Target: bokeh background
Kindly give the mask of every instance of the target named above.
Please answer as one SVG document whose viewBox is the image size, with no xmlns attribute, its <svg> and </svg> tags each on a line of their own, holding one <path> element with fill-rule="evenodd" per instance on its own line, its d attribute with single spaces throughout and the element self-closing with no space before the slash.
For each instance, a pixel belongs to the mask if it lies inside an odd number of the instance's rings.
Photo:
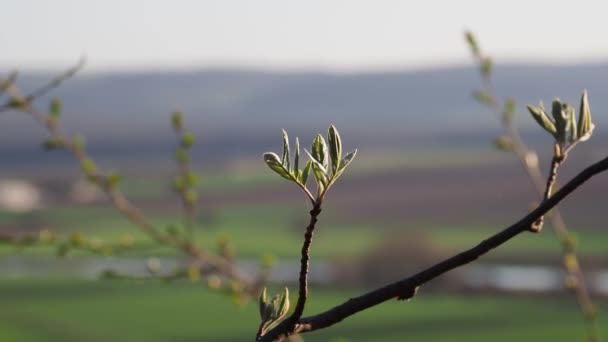
<svg viewBox="0 0 608 342">
<path fill-rule="evenodd" d="M 464 29 L 474 29 L 485 52 L 494 56 L 497 94 L 517 100 L 517 123 L 525 140 L 539 152 L 541 165 L 548 166 L 552 142 L 531 120 L 523 105 L 560 97 L 574 104 L 587 87 L 597 129 L 592 140 L 576 148 L 560 175 L 563 181 L 607 153 L 608 61 L 606 5 L 599 1 L 457 1 L 183 1 L 68 1 L 4 0 L 0 13 L 0 73 L 19 70 L 18 85 L 33 90 L 86 54 L 88 64 L 83 71 L 37 103 L 44 109 L 53 96 L 64 100 L 62 122 L 70 134 L 85 135 L 90 152 L 102 168 L 120 170 L 124 192 L 161 226 L 180 221 L 180 201 L 171 184 L 177 172 L 173 157 L 176 141 L 169 123 L 172 110 L 184 111 L 187 129 L 196 135 L 192 165 L 201 178 L 196 237 L 208 249 L 229 240 L 246 269 L 268 252 L 279 258 L 272 275 L 272 286 L 295 285 L 300 245 L 307 218 L 307 203 L 297 188 L 274 175 L 262 162 L 262 152 L 279 150 L 283 127 L 306 146 L 332 122 L 340 129 L 345 150 L 360 149 L 356 161 L 327 197 L 312 254 L 312 288 L 309 314 L 327 308 L 363 291 L 411 273 L 471 245 L 524 215 L 538 198 L 523 169 L 511 154 L 497 151 L 491 142 L 503 132 L 496 116 L 472 99 L 472 91 L 480 86 L 479 76 L 463 38 Z M 142 276 L 151 257 L 166 270 L 185 261 L 176 251 L 156 246 L 110 207 L 106 198 L 83 182 L 77 164 L 61 151 L 43 152 L 41 146 L 47 133 L 25 114 L 9 112 L 0 115 L 0 272 L 0 341 L 237 341 L 251 339 L 259 323 L 256 304 L 241 304 L 201 283 L 186 281 L 166 282 L 98 279 L 107 270 Z M 303 337 L 316 341 L 385 341 L 580 340 L 585 329 L 574 299 L 564 288 L 559 243 L 549 228 L 539 235 L 523 234 L 486 257 L 430 283 L 411 303 L 390 302 L 351 318 L 335 327 Z M 583 266 L 600 311 L 608 305 L 608 232 L 605 213 L 608 178 L 599 176 L 562 203 L 560 209 L 577 238 Z M 76 233 L 101 242 L 131 242 L 134 248 L 120 255 L 102 256 L 76 252 L 57 259 L 54 246 L 25 247 L 6 242 L 16 236 L 35 235 L 47 228 L 64 237 Z M 606 318 L 599 314 L 604 336 L 608 335 Z"/>
</svg>

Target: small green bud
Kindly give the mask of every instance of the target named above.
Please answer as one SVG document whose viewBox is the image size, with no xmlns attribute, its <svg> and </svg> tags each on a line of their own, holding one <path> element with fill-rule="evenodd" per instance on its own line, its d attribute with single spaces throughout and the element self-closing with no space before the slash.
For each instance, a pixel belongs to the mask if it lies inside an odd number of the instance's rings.
<svg viewBox="0 0 608 342">
<path fill-rule="evenodd" d="M 182 135 L 181 140 L 181 147 L 185 149 L 189 149 L 194 143 L 194 139 L 195 140 L 193 135 L 189 133 L 186 133 Z"/>
<path fill-rule="evenodd" d="M 121 178 L 120 174 L 118 172 L 114 171 L 110 171 L 106 178 L 106 181 L 109 187 L 111 188 L 115 188 L 119 185 Z"/>
<path fill-rule="evenodd" d="M 486 106 L 490 106 L 494 104 L 494 100 L 492 96 L 488 93 L 484 91 L 479 90 L 475 90 L 473 93 L 473 98 L 479 103 Z"/>
<path fill-rule="evenodd" d="M 62 108 L 62 104 L 60 100 L 58 98 L 54 98 L 51 102 L 49 108 L 49 116 L 53 118 L 57 118 L 60 116 Z"/>
<path fill-rule="evenodd" d="M 478 44 L 474 35 L 471 31 L 466 31 L 465 34 L 465 38 L 470 48 L 473 55 L 477 56 L 480 54 L 480 50 Z"/>
<path fill-rule="evenodd" d="M 183 116 L 181 112 L 177 111 L 171 114 L 171 122 L 174 129 L 181 129 L 183 125 Z"/>
<path fill-rule="evenodd" d="M 496 148 L 502 151 L 512 151 L 514 146 L 511 138 L 507 136 L 501 136 L 494 141 L 494 144 Z"/>
<path fill-rule="evenodd" d="M 192 187 L 197 185 L 199 181 L 197 174 L 196 174 L 193 172 L 188 172 L 184 177 L 185 182 L 187 185 Z"/>
<path fill-rule="evenodd" d="M 81 167 L 84 173 L 88 175 L 92 175 L 95 171 L 96 169 L 96 165 L 94 161 L 92 159 L 88 158 L 83 158 L 81 161 Z"/>
</svg>

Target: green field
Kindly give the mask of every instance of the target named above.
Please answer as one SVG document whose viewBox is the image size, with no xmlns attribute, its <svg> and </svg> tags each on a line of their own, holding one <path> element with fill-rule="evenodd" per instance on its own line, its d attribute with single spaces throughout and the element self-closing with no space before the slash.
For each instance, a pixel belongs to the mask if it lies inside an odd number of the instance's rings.
<svg viewBox="0 0 608 342">
<path fill-rule="evenodd" d="M 256 305 L 252 303 L 243 306 L 235 304 L 228 297 L 188 282 L 168 284 L 153 282 L 141 283 L 126 281 L 87 281 L 65 280 L 10 281 L 2 280 L 0 284 L 0 341 L 30 342 L 39 341 L 53 342 L 110 341 L 241 341 L 252 340 L 258 318 Z M 308 341 L 511 341 L 517 339 L 531 341 L 578 341 L 582 339 L 583 327 L 575 305 L 569 298 L 458 296 L 435 295 L 422 293 L 409 303 L 392 301 L 352 317 L 333 327 L 303 336 Z M 352 291 L 313 290 L 307 312 L 314 313 L 346 299 L 356 293 Z M 608 326 L 604 325 L 604 335 L 608 334 Z"/>
<path fill-rule="evenodd" d="M 212 249 L 216 247 L 218 239 L 229 238 L 239 256 L 251 258 L 269 252 L 281 258 L 299 258 L 299 248 L 307 217 L 307 209 L 303 203 L 302 208 L 277 205 L 255 205 L 227 207 L 213 211 L 211 217 L 202 218 L 196 231 L 196 238 L 202 245 Z M 339 217 L 333 217 L 328 213 L 320 217 L 313 253 L 314 257 L 327 258 L 362 256 L 388 239 L 403 235 L 422 236 L 439 249 L 452 252 L 469 247 L 504 227 L 458 226 L 434 226 L 410 228 L 402 228 L 393 226 L 379 227 L 366 224 L 342 224 Z M 124 236 L 129 235 L 135 238 L 135 246 L 124 255 L 151 256 L 162 256 L 175 255 L 176 251 L 170 248 L 158 246 L 124 218 L 110 208 L 104 207 L 68 207 L 53 209 L 37 215 L 35 219 L 44 222 L 58 232 L 59 236 L 65 239 L 73 232 L 80 232 L 84 237 L 117 244 Z M 492 253 L 504 256 L 520 253 L 554 255 L 560 251 L 560 245 L 551 230 L 547 229 L 541 234 L 525 234 L 516 238 Z M 608 241 L 608 234 L 602 229 L 585 229 L 576 233 L 580 255 L 605 256 Z M 0 224 L 9 224 L 26 220 L 28 216 L 3 213 L 0 217 Z M 177 216 L 157 216 L 153 220 L 161 228 L 181 221 Z M 24 248 L 18 252 L 39 254 L 52 252 L 53 247 L 43 247 Z M 9 245 L 0 245 L 0 255 L 15 253 L 16 249 Z"/>
</svg>

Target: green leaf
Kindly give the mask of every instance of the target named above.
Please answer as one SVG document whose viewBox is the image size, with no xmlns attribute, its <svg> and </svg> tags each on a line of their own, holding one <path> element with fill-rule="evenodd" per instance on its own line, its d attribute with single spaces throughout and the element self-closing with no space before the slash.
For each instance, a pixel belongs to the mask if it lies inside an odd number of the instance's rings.
<svg viewBox="0 0 608 342">
<path fill-rule="evenodd" d="M 355 149 L 355 150 L 349 153 L 342 159 L 341 164 L 340 170 L 342 171 L 343 170 L 350 164 L 355 157 L 357 153 L 357 149 Z"/>
<path fill-rule="evenodd" d="M 317 180 L 317 184 L 323 187 L 327 184 L 328 180 L 328 178 L 327 169 L 318 161 L 305 149 L 305 151 L 308 155 L 312 164 L 313 171 L 316 179 Z"/>
<path fill-rule="evenodd" d="M 342 148 L 341 139 L 338 131 L 333 124 L 329 126 L 328 132 L 327 139 L 329 146 L 329 150 L 331 161 L 332 170 L 332 174 L 336 174 L 339 169 L 340 163 L 341 162 Z"/>
<path fill-rule="evenodd" d="M 312 157 L 321 164 L 326 170 L 328 166 L 328 150 L 327 145 L 323 137 L 319 134 L 314 140 L 312 146 Z"/>
<path fill-rule="evenodd" d="M 568 106 L 566 103 L 562 103 L 558 98 L 553 101 L 552 106 L 552 115 L 554 119 L 556 130 L 556 140 L 561 143 L 564 143 L 566 139 L 566 135 L 568 126 L 568 118 L 569 120 L 568 111 Z"/>
<path fill-rule="evenodd" d="M 300 179 L 301 184 L 305 186 L 310 173 L 310 172 L 312 165 L 312 161 L 308 160 L 306 164 L 301 176 Z"/>
<path fill-rule="evenodd" d="M 266 287 L 264 287 L 261 294 L 260 293 L 259 302 L 259 309 L 260 317 L 263 321 L 265 317 L 264 316 L 266 310 L 267 295 L 267 291 Z"/>
<path fill-rule="evenodd" d="M 585 141 L 589 139 L 593 132 L 595 126 L 592 122 L 590 107 L 588 101 L 588 95 L 586 89 L 581 97 L 578 125 L 578 136 L 580 141 Z"/>
<path fill-rule="evenodd" d="M 572 106 L 569 106 L 568 111 L 568 125 L 567 130 L 569 134 L 568 137 L 569 143 L 571 144 L 577 141 L 578 139 L 577 124 L 575 110 Z"/>
<path fill-rule="evenodd" d="M 276 321 L 282 318 L 288 312 L 290 304 L 289 297 L 289 292 L 287 287 L 285 287 L 284 290 L 281 295 L 279 301 L 278 309 L 276 317 Z"/>
<path fill-rule="evenodd" d="M 299 141 L 298 137 L 296 137 L 295 142 L 295 152 L 294 163 L 293 172 L 294 174 L 298 180 L 300 179 L 299 174 L 301 172 L 299 169 L 299 164 L 300 150 Z"/>
<path fill-rule="evenodd" d="M 290 177 L 289 173 L 284 167 L 279 158 L 277 154 L 270 152 L 268 152 L 263 155 L 264 160 L 269 167 L 278 174 L 282 177 L 288 179 L 288 180 L 292 180 L 291 175 Z"/>
<path fill-rule="evenodd" d="M 289 161 L 290 154 L 289 139 L 286 131 L 284 129 L 283 132 L 283 149 L 282 160 L 282 164 L 287 171 L 288 169 L 288 173 L 290 169 L 290 159 Z"/>
<path fill-rule="evenodd" d="M 555 136 L 557 134 L 557 130 L 554 123 L 553 123 L 544 110 L 541 103 L 540 107 L 536 107 L 531 105 L 527 105 L 527 108 L 536 122 L 543 128 L 548 132 Z"/>
</svg>

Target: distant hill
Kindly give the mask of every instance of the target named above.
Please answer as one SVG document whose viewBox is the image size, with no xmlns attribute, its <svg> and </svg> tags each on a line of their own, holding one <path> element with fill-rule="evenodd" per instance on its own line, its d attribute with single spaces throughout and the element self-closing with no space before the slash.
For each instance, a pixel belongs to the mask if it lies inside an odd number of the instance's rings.
<svg viewBox="0 0 608 342">
<path fill-rule="evenodd" d="M 160 146 L 173 138 L 168 125 L 168 114 L 177 107 L 184 111 L 190 127 L 208 147 L 218 151 L 276 146 L 281 128 L 310 139 L 313 131 L 323 129 L 331 122 L 336 123 L 352 142 L 374 144 L 417 142 L 440 139 L 447 140 L 475 138 L 484 139 L 498 130 L 498 123 L 487 110 L 472 100 L 470 92 L 480 84 L 476 69 L 470 66 L 425 70 L 358 73 L 291 72 L 227 69 L 80 75 L 66 83 L 50 95 L 63 98 L 65 109 L 64 121 L 71 132 L 83 133 L 99 149 L 130 143 L 134 146 Z M 608 121 L 608 75 L 608 64 L 585 65 L 500 65 L 496 67 L 496 86 L 501 95 L 514 97 L 519 102 L 520 120 L 525 129 L 532 124 L 522 104 L 538 102 L 540 98 L 548 104 L 555 95 L 577 104 L 582 89 L 588 88 L 596 120 L 603 127 Z M 40 142 L 42 131 L 30 119 L 14 114 L 4 114 L 0 119 L 0 155 L 7 156 L 29 144 Z M 23 72 L 19 82 L 23 89 L 32 89 L 50 79 L 51 74 Z"/>
</svg>

